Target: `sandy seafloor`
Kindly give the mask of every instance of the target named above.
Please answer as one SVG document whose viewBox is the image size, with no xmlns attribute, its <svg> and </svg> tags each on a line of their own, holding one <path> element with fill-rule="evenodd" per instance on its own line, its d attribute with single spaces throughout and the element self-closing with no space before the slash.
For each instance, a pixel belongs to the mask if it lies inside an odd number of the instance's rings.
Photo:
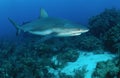
<svg viewBox="0 0 120 78">
<path fill-rule="evenodd" d="M 58 77 L 58 73 L 59 71 L 66 74 L 67 75 L 74 75 L 74 70 L 77 69 L 81 69 L 81 68 L 86 66 L 87 72 L 85 74 L 85 78 L 91 78 L 93 72 L 96 67 L 96 66 L 98 62 L 110 60 L 114 58 L 116 56 L 112 54 L 110 54 L 107 52 L 105 52 L 101 54 L 93 54 L 93 52 L 86 52 L 80 51 L 79 54 L 80 52 L 79 58 L 74 62 L 68 62 L 66 66 L 64 68 L 57 70 L 55 70 L 51 68 L 49 68 L 49 72 L 54 74 L 55 76 L 56 74 L 56 78 L 60 78 Z M 57 59 L 55 58 L 57 57 L 53 57 L 53 59 L 54 63 L 58 63 Z"/>
</svg>

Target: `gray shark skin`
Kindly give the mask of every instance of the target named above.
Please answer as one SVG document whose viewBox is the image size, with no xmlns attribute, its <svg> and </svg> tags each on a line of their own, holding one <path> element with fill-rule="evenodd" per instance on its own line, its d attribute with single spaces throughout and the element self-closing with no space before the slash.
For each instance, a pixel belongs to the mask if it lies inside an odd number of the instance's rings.
<svg viewBox="0 0 120 78">
<path fill-rule="evenodd" d="M 89 31 L 89 29 L 87 29 L 87 28 L 83 26 L 72 22 L 64 19 L 55 18 L 51 17 L 48 16 L 47 12 L 43 9 L 41 9 L 40 17 L 37 19 L 30 22 L 24 24 L 20 26 L 15 22 L 11 19 L 9 18 L 8 18 L 9 20 L 17 30 L 17 36 L 21 31 L 30 33 L 32 34 L 45 36 L 49 35 L 49 36 L 51 35 L 55 37 L 63 37 L 76 36 L 81 35 L 81 34 Z"/>
</svg>

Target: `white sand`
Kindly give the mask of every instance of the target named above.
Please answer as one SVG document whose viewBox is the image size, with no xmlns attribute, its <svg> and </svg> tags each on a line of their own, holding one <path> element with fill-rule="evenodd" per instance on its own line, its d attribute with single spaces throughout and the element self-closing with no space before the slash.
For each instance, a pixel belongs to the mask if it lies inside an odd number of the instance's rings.
<svg viewBox="0 0 120 78">
<path fill-rule="evenodd" d="M 69 75 L 74 75 L 74 71 L 75 69 L 79 69 L 86 65 L 88 66 L 86 66 L 87 72 L 85 75 L 85 78 L 91 78 L 91 76 L 93 72 L 96 67 L 97 62 L 104 61 L 106 61 L 113 58 L 114 57 L 116 57 L 114 55 L 106 53 L 102 54 L 94 54 L 91 52 L 90 54 L 90 52 L 86 54 L 84 53 L 86 52 L 81 52 L 80 56 L 79 57 L 76 62 L 67 63 L 69 64 L 64 68 L 60 71 L 63 72 Z"/>
<path fill-rule="evenodd" d="M 68 65 L 63 68 L 64 69 L 55 70 L 51 68 L 49 68 L 49 72 L 54 73 L 56 76 L 56 78 L 59 78 L 58 73 L 58 71 L 64 73 L 66 73 L 68 75 L 74 75 L 74 70 L 76 70 L 80 69 L 85 66 L 86 66 L 87 72 L 85 75 L 85 78 L 91 78 L 91 76 L 93 72 L 96 67 L 97 62 L 110 60 L 111 59 L 116 56 L 111 54 L 106 53 L 102 54 L 93 54 L 93 52 L 86 52 L 80 51 L 80 54 L 78 59 L 74 62 L 70 62 L 67 64 Z M 57 59 L 56 60 L 56 56 L 52 58 L 52 61 L 56 64 L 58 64 L 59 63 Z"/>
</svg>

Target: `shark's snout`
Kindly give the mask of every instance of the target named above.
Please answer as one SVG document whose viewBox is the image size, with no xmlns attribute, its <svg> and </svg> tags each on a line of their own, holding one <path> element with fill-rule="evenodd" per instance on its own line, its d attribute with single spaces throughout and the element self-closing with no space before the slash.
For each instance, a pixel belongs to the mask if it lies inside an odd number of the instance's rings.
<svg viewBox="0 0 120 78">
<path fill-rule="evenodd" d="M 79 31 L 75 31 L 71 34 L 76 35 L 82 35 L 80 34 L 85 33 L 89 31 L 89 29 L 79 29 Z"/>
<path fill-rule="evenodd" d="M 65 36 L 67 37 L 68 36 L 76 36 L 81 35 L 81 34 L 89 31 L 89 29 L 85 28 L 87 29 L 81 29 L 83 28 L 79 29 L 79 28 L 70 29 L 69 28 L 63 31 L 61 30 L 63 32 L 59 32 L 58 36 L 62 36 L 60 37 Z"/>
<path fill-rule="evenodd" d="M 82 32 L 84 33 L 89 31 L 89 29 L 85 28 L 87 29 L 83 29 Z"/>
</svg>

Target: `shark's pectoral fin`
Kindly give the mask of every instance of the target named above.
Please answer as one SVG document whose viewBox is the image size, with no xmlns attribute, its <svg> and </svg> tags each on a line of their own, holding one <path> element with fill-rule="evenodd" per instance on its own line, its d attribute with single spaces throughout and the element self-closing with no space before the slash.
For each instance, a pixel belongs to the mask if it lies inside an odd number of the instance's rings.
<svg viewBox="0 0 120 78">
<path fill-rule="evenodd" d="M 37 42 L 45 42 L 45 41 L 50 39 L 54 37 L 50 35 L 46 35 L 48 36 L 45 36 Z"/>
<path fill-rule="evenodd" d="M 45 41 L 50 39 L 56 36 L 57 33 L 52 33 L 43 37 L 38 41 L 36 42 L 39 43 L 45 42 Z"/>
<path fill-rule="evenodd" d="M 48 16 L 47 12 L 42 8 L 41 7 L 40 14 L 40 18 L 47 18 Z"/>
</svg>

